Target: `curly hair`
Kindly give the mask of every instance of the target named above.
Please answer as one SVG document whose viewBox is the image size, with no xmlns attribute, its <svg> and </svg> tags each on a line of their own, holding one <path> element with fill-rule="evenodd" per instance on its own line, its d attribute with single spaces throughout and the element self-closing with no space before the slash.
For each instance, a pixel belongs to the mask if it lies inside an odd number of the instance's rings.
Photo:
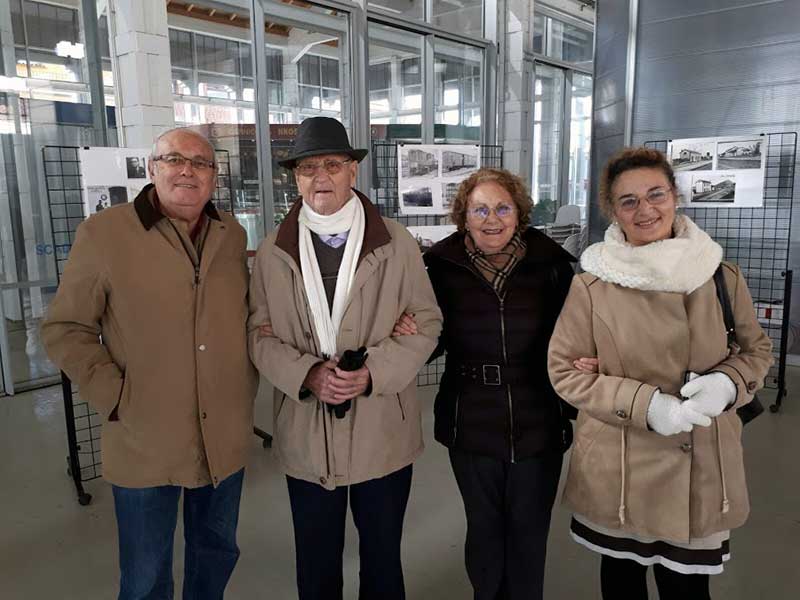
<svg viewBox="0 0 800 600">
<path fill-rule="evenodd" d="M 623 149 L 612 156 L 606 164 L 603 170 L 600 181 L 600 192 L 599 197 L 601 211 L 609 220 L 613 220 L 614 211 L 612 193 L 612 187 L 619 176 L 628 171 L 641 168 L 651 168 L 661 170 L 674 190 L 676 186 L 675 177 L 672 167 L 664 154 L 657 150 L 644 147 L 631 147 Z"/>
<path fill-rule="evenodd" d="M 481 168 L 466 179 L 460 185 L 452 204 L 450 216 L 452 221 L 457 227 L 458 231 L 465 231 L 469 197 L 478 185 L 487 182 L 495 182 L 506 190 L 511 196 L 517 209 L 518 219 L 518 230 L 522 231 L 528 227 L 530 220 L 530 212 L 532 208 L 532 202 L 527 189 L 521 178 L 504 169 L 494 168 Z"/>
</svg>

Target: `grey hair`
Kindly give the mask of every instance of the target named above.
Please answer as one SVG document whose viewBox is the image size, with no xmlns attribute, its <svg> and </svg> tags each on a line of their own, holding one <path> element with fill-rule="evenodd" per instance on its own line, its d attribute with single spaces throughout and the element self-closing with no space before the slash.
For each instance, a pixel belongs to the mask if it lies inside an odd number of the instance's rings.
<svg viewBox="0 0 800 600">
<path fill-rule="evenodd" d="M 153 144 L 150 156 L 151 160 L 158 155 L 158 146 L 161 140 L 167 136 L 178 132 L 184 134 L 190 135 L 195 137 L 206 145 L 210 151 L 214 161 L 216 164 L 216 152 L 214 147 L 208 138 L 201 133 L 188 127 L 175 127 L 160 134 L 155 140 Z"/>
</svg>

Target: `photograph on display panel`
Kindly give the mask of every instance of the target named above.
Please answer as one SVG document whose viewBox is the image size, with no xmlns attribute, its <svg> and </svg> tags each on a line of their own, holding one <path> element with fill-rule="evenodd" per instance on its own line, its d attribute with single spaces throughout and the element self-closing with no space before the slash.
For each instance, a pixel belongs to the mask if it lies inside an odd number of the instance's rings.
<svg viewBox="0 0 800 600">
<path fill-rule="evenodd" d="M 762 168 L 762 151 L 761 153 L 762 140 L 747 140 L 726 143 L 720 142 L 717 146 L 717 169 L 720 170 L 726 169 L 730 170 L 745 169 L 758 169 Z"/>
<path fill-rule="evenodd" d="M 692 177 L 692 195 L 690 203 L 693 205 L 699 202 L 709 202 L 734 203 L 736 186 L 734 174 L 715 175 L 699 174 Z"/>
<path fill-rule="evenodd" d="M 410 179 L 420 177 L 434 177 L 437 175 L 439 162 L 435 152 L 405 146 L 400 149 L 400 158 L 401 164 L 400 171 L 403 179 Z"/>
<path fill-rule="evenodd" d="M 681 204 L 695 208 L 750 208 L 763 206 L 766 147 L 768 142 L 766 136 L 727 136 L 723 137 L 670 140 L 667 153 L 675 171 L 676 185 Z"/>
<path fill-rule="evenodd" d="M 672 165 L 675 171 L 711 170 L 713 167 L 713 161 L 715 150 L 715 143 L 712 141 L 702 141 L 696 142 L 692 140 L 680 140 L 680 143 L 676 142 L 673 143 L 672 152 L 670 156 Z"/>
</svg>

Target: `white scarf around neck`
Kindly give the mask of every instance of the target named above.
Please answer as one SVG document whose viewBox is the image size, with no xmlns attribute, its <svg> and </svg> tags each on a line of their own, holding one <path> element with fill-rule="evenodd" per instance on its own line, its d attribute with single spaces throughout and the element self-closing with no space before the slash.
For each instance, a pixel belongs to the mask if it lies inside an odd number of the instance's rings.
<svg viewBox="0 0 800 600">
<path fill-rule="evenodd" d="M 674 237 L 640 246 L 634 246 L 628 243 L 619 225 L 614 222 L 606 231 L 604 241 L 589 246 L 581 257 L 580 262 L 583 269 L 604 281 L 635 289 L 689 294 L 711 279 L 722 259 L 723 251 L 720 245 L 715 242 L 686 215 L 677 215 L 673 227 Z"/>
<path fill-rule="evenodd" d="M 365 224 L 364 208 L 357 196 L 353 195 L 341 209 L 330 215 L 320 215 L 303 202 L 299 215 L 299 245 L 301 266 L 305 291 L 314 322 L 314 327 L 321 346 L 320 350 L 326 357 L 331 358 L 336 354 L 336 339 L 343 315 L 348 295 L 354 279 L 356 269 L 362 246 Z M 330 235 L 340 234 L 349 231 L 337 277 L 332 309 L 329 308 L 320 269 L 314 248 L 311 233 Z"/>
</svg>

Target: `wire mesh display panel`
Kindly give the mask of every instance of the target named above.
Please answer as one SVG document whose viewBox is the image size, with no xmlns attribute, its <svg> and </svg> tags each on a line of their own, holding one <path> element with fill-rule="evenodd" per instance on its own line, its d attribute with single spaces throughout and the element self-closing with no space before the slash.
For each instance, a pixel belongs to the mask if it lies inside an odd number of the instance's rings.
<svg viewBox="0 0 800 600">
<path fill-rule="evenodd" d="M 85 219 L 79 146 L 43 146 L 43 165 L 49 210 L 57 279 L 60 282 L 70 249 L 74 242 L 78 225 Z M 84 491 L 82 483 L 102 476 L 102 465 L 100 451 L 100 433 L 103 419 L 80 396 L 79 390 L 62 372 L 62 392 L 64 405 L 68 447 L 68 472 L 75 484 L 79 501 L 83 506 L 91 502 L 91 496 Z M 224 150 L 216 151 L 216 158 L 219 165 L 219 173 L 213 201 L 220 210 L 231 212 L 231 189 L 229 153 Z"/>
<path fill-rule="evenodd" d="M 215 192 L 213 200 L 216 207 L 223 212 L 234 214 L 232 181 L 231 177 L 230 160 L 230 153 L 226 150 L 215 150 L 215 159 L 218 165 Z"/>
<path fill-rule="evenodd" d="M 699 208 L 683 207 L 683 211 L 724 248 L 724 258 L 739 265 L 746 277 L 760 325 L 773 341 L 773 350 L 776 360 L 766 379 L 766 386 L 779 390 L 777 407 L 786 393 L 785 373 L 792 272 L 788 269 L 791 232 L 791 225 L 796 158 L 797 132 L 763 134 L 767 144 L 763 206 L 755 208 Z M 644 145 L 667 153 L 668 140 L 648 142 Z"/>
<path fill-rule="evenodd" d="M 372 180 L 375 201 L 382 215 L 392 218 L 407 226 L 424 226 L 446 224 L 450 223 L 449 217 L 440 215 L 404 215 L 400 214 L 398 183 L 398 148 L 400 144 L 393 142 L 373 141 L 371 154 L 372 162 Z M 441 357 L 420 369 L 417 378 L 417 386 L 437 386 L 444 371 L 445 358 Z M 502 168 L 503 146 L 480 146 L 481 166 Z"/>
</svg>

